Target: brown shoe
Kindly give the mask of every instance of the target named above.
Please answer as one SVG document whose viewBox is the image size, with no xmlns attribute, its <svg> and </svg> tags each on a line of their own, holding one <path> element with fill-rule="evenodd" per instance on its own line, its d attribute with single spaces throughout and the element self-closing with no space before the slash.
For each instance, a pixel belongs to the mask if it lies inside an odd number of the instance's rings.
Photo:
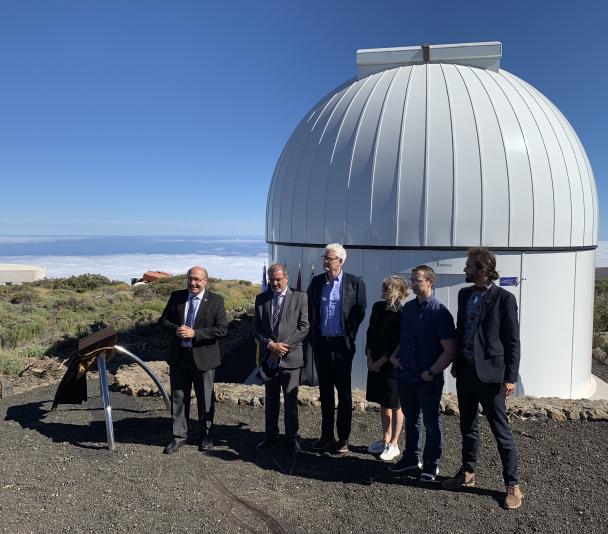
<svg viewBox="0 0 608 534">
<path fill-rule="evenodd" d="M 441 482 L 442 489 L 451 490 L 456 490 L 460 489 L 464 487 L 475 487 L 475 473 L 467 470 L 465 468 L 461 468 L 456 474 L 456 475 Z"/>
<path fill-rule="evenodd" d="M 348 453 L 349 449 L 349 445 L 347 440 L 341 440 L 337 442 L 335 452 L 338 454 L 344 454 Z"/>
<path fill-rule="evenodd" d="M 335 442 L 336 443 L 334 439 L 328 439 L 321 437 L 312 443 L 310 447 L 312 451 L 324 451 L 334 446 Z"/>
<path fill-rule="evenodd" d="M 504 507 L 507 509 L 515 509 L 519 508 L 522 504 L 523 500 L 523 494 L 518 484 L 516 484 L 507 486 L 506 490 L 506 494 L 504 502 Z"/>
</svg>

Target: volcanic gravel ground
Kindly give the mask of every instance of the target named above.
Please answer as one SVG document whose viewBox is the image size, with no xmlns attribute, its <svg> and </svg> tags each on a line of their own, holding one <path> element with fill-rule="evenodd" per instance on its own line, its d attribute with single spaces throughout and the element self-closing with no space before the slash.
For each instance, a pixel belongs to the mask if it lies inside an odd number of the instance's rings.
<svg viewBox="0 0 608 534">
<path fill-rule="evenodd" d="M 263 408 L 219 404 L 216 413 L 216 449 L 201 454 L 193 444 L 168 457 L 160 452 L 170 438 L 169 418 L 161 400 L 112 394 L 117 450 L 112 454 L 105 449 L 105 428 L 97 384 L 89 383 L 90 402 L 81 406 L 62 406 L 56 412 L 48 412 L 55 386 L 40 388 L 0 401 L 0 532 L 139 532 L 143 533 L 192 532 L 423 532 L 427 533 L 478 532 L 608 532 L 608 469 L 607 462 L 608 423 L 521 421 L 512 423 L 520 451 L 521 477 L 525 498 L 523 507 L 513 512 L 501 509 L 503 490 L 496 448 L 486 422 L 482 424 L 482 446 L 477 487 L 459 492 L 444 492 L 437 483 L 420 483 L 411 478 L 392 476 L 384 464 L 366 452 L 366 445 L 378 437 L 379 417 L 377 413 L 354 414 L 351 453 L 344 457 L 314 454 L 306 451 L 319 431 L 320 413 L 312 408 L 301 409 L 301 430 L 305 451 L 293 457 L 280 446 L 269 452 L 257 452 L 255 446 L 263 437 Z M 460 445 L 457 417 L 445 417 L 446 448 L 440 474 L 451 474 L 457 470 Z"/>
</svg>

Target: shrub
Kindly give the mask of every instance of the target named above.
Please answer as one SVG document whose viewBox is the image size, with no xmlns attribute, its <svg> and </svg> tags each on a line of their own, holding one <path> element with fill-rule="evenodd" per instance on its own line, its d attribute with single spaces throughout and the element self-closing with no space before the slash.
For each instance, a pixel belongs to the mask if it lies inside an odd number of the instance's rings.
<svg viewBox="0 0 608 534">
<path fill-rule="evenodd" d="M 68 289 L 81 293 L 107 286 L 122 284 L 124 282 L 112 281 L 105 276 L 94 274 L 84 274 L 65 278 L 51 278 L 37 281 L 32 283 L 33 286 L 55 290 L 56 289 Z"/>
</svg>

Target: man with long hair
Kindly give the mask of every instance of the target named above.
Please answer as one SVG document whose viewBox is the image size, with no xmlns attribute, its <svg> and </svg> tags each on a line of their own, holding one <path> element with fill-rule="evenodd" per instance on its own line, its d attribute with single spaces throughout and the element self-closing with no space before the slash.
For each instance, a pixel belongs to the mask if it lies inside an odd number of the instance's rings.
<svg viewBox="0 0 608 534">
<path fill-rule="evenodd" d="M 459 350 L 451 372 L 456 378 L 462 440 L 462 466 L 455 476 L 442 482 L 443 488 L 452 490 L 475 485 L 477 455 L 480 444 L 478 414 L 480 403 L 497 444 L 503 468 L 503 477 L 506 488 L 504 508 L 513 509 L 521 507 L 523 496 L 518 482 L 517 463 L 517 449 L 507 419 L 505 399 L 514 393 L 518 374 L 520 357 L 520 346 L 517 304 L 514 295 L 492 283 L 500 277 L 496 270 L 496 259 L 488 248 L 476 247 L 469 250 L 465 268 L 466 281 L 474 285 L 460 290 L 458 297 L 457 331 Z"/>
</svg>

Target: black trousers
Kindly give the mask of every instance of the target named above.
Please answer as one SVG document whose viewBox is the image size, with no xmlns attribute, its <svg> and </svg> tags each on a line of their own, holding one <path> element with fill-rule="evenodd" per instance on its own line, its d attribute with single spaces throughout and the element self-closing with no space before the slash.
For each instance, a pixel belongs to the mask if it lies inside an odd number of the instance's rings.
<svg viewBox="0 0 608 534">
<path fill-rule="evenodd" d="M 460 426 L 462 437 L 462 464 L 468 471 L 475 471 L 480 443 L 479 436 L 479 403 L 481 405 L 497 444 L 503 468 L 503 478 L 506 485 L 518 484 L 517 449 L 508 423 L 506 411 L 505 396 L 500 383 L 484 383 L 480 381 L 474 366 L 459 366 L 456 383 L 460 414 Z"/>
<path fill-rule="evenodd" d="M 336 338 L 323 338 L 315 345 L 314 358 L 317 371 L 320 394 L 322 418 L 322 425 L 321 434 L 323 439 L 334 440 L 334 423 L 335 401 L 334 387 L 337 392 L 338 398 L 336 425 L 338 440 L 348 441 L 351 432 L 352 414 L 352 400 L 351 377 L 353 354 L 348 350 L 344 337 Z"/>
<path fill-rule="evenodd" d="M 279 374 L 270 381 L 265 383 L 265 418 L 266 438 L 272 440 L 279 436 L 279 428 L 278 423 L 280 407 L 280 393 L 282 388 L 284 399 L 284 412 L 285 434 L 288 440 L 294 440 L 298 435 L 299 426 L 298 411 L 298 390 L 300 375 L 300 368 L 292 369 L 279 368 Z"/>
<path fill-rule="evenodd" d="M 198 419 L 202 438 L 209 433 L 213 422 L 215 398 L 213 388 L 214 383 L 215 369 L 204 371 L 199 370 L 194 363 L 191 349 L 181 348 L 176 362 L 170 366 L 171 400 L 173 438 L 186 440 L 188 436 L 188 423 L 189 419 L 192 385 L 196 395 L 198 411 Z"/>
</svg>

